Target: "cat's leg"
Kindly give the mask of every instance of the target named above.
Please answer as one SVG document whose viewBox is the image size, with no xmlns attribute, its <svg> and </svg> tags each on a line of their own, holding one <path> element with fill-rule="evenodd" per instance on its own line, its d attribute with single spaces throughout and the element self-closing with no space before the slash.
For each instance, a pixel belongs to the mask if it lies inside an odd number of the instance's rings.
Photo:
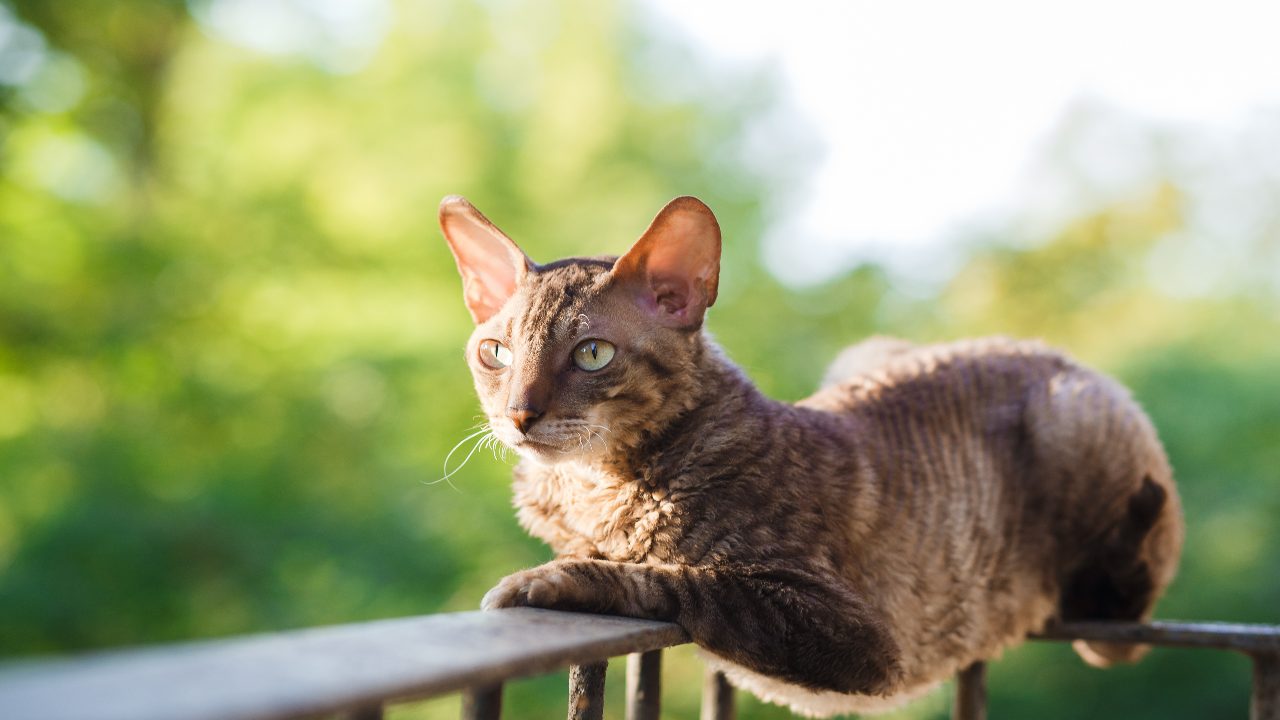
<svg viewBox="0 0 1280 720">
<path fill-rule="evenodd" d="M 708 567 L 677 565 L 653 565 L 570 559 L 556 561 L 511 575 L 487 594 L 481 605 L 486 609 L 525 605 L 538 607 L 615 614 L 678 622 L 698 645 L 725 659 L 752 670 L 813 689 L 886 696 L 899 688 L 902 673 L 897 645 L 872 609 L 855 593 L 803 572 L 769 567 Z"/>
</svg>

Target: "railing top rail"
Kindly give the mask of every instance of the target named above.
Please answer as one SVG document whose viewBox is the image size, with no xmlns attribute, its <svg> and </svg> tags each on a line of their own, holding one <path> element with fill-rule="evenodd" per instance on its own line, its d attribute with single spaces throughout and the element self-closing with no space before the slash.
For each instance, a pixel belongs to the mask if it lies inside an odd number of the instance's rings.
<svg viewBox="0 0 1280 720">
<path fill-rule="evenodd" d="M 236 720 L 292 718 L 345 710 L 386 700 L 426 697 L 630 653 L 687 643 L 685 631 L 673 624 L 607 616 L 574 614 L 522 608 L 488 612 L 469 612 L 389 620 L 144 649 L 107 652 L 69 660 L 41 661 L 0 666 L 0 715 L 9 720 L 157 720 L 175 718 Z"/>
<path fill-rule="evenodd" d="M 1253 654 L 1269 654 L 1280 653 L 1280 626 L 1230 623 L 1153 621 L 1148 623 L 1105 621 L 1081 621 L 1051 626 L 1033 638 L 1066 641 L 1078 639 L 1132 643 L 1144 643 L 1165 646 L 1232 650 Z"/>
<path fill-rule="evenodd" d="M 406 618 L 153 648 L 107 652 L 65 660 L 48 660 L 0 665 L 0 716 L 10 720 L 146 720 L 179 717 L 192 719 L 265 720 L 303 717 L 497 684 L 506 679 L 539 674 L 634 652 L 643 652 L 685 643 L 689 638 L 679 626 L 661 622 L 520 608 L 490 612 L 472 612 Z M 1265 658 L 1280 658 L 1280 626 L 1165 622 L 1077 622 L 1052 626 L 1033 638 L 1048 640 L 1082 639 L 1233 650 Z"/>
</svg>

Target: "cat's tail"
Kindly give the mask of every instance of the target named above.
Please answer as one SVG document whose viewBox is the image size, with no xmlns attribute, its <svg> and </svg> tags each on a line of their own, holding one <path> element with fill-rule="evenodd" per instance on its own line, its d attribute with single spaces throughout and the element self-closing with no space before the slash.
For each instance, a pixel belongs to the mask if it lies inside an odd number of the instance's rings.
<svg viewBox="0 0 1280 720">
<path fill-rule="evenodd" d="M 840 384 L 856 377 L 872 373 L 885 367 L 890 361 L 915 349 L 916 345 L 908 341 L 892 337 L 876 335 L 868 338 L 841 351 L 825 373 L 821 385 L 824 388 Z"/>
<path fill-rule="evenodd" d="M 1063 599 L 1063 620 L 1146 620 L 1156 599 L 1171 574 L 1156 566 L 1164 562 L 1166 553 L 1160 548 L 1166 541 L 1158 528 L 1167 505 L 1168 491 L 1149 476 L 1144 477 L 1141 487 L 1130 497 L 1125 517 L 1109 538 L 1101 552 L 1073 575 Z M 1120 663 L 1132 663 L 1142 658 L 1151 646 L 1142 644 L 1076 640 L 1072 647 L 1087 664 L 1104 668 Z"/>
</svg>

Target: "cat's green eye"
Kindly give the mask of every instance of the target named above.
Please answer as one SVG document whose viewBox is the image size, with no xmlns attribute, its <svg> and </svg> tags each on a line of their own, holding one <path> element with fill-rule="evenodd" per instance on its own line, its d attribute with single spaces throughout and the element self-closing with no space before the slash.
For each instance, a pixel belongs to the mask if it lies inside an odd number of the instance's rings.
<svg viewBox="0 0 1280 720">
<path fill-rule="evenodd" d="M 611 361 L 615 353 L 615 346 L 605 340 L 585 340 L 575 348 L 573 355 L 574 363 L 580 368 L 587 371 L 594 371 L 602 369 Z"/>
<path fill-rule="evenodd" d="M 505 346 L 496 340 L 488 339 L 480 342 L 479 347 L 479 356 L 482 363 L 492 369 L 501 369 L 507 367 L 512 361 L 512 352 Z"/>
</svg>

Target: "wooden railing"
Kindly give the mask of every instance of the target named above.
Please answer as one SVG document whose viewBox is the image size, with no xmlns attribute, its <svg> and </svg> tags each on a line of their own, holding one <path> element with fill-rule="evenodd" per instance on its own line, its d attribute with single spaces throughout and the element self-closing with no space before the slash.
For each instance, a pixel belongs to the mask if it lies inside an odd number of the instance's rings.
<svg viewBox="0 0 1280 720">
<path fill-rule="evenodd" d="M 656 720 L 659 712 L 661 649 L 689 641 L 683 629 L 668 623 L 527 609 L 417 617 L 145 649 L 102 653 L 74 659 L 20 663 L 0 667 L 0 717 L 9 720 L 278 720 L 337 714 L 351 720 L 378 720 L 386 704 L 462 692 L 464 719 L 498 719 L 502 710 L 503 681 L 570 668 L 569 719 L 601 719 L 608 658 L 627 654 L 627 720 Z M 1280 627 L 1213 624 L 1151 623 L 1076 623 L 1054 627 L 1036 640 L 1104 640 L 1239 651 L 1254 659 L 1254 677 L 1251 716 L 1254 720 L 1280 720 Z M 958 675 L 953 717 L 964 720 L 985 718 L 985 667 L 979 662 Z M 727 720 L 734 715 L 733 691 L 722 676 L 711 672 L 706 679 L 702 707 L 703 720 Z"/>
</svg>

